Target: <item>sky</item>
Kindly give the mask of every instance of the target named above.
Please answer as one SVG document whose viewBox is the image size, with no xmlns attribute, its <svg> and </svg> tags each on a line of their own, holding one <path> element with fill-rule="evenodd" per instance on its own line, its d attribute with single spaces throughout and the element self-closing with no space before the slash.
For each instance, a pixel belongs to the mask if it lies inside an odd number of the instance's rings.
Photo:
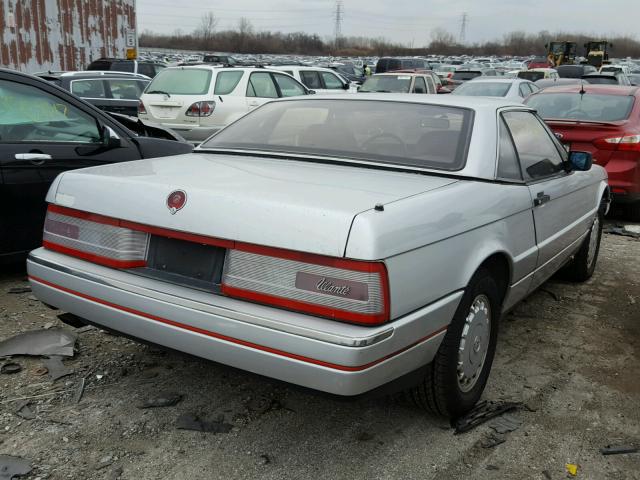
<svg viewBox="0 0 640 480">
<path fill-rule="evenodd" d="M 533 1 L 511 0 L 343 0 L 342 35 L 349 36 L 384 37 L 389 40 L 409 46 L 421 47 L 429 43 L 432 29 L 444 29 L 460 38 L 463 13 L 467 13 L 466 42 L 473 42 L 500 39 L 505 32 L 521 30 L 534 33 L 543 30 L 554 31 L 584 32 L 596 36 L 625 34 L 637 37 L 640 32 L 640 0 L 537 0 Z M 219 19 L 218 30 L 235 28 L 242 17 L 249 19 L 256 30 L 316 33 L 323 37 L 334 36 L 336 0 L 137 0 L 139 31 L 149 30 L 159 33 L 172 33 L 178 30 L 188 34 L 197 27 L 203 14 L 212 11 Z"/>
</svg>

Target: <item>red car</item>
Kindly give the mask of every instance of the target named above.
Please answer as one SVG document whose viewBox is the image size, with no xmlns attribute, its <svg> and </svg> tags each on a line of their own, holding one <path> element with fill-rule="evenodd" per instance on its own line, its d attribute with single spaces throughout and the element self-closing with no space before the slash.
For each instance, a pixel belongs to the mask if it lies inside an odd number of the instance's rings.
<svg viewBox="0 0 640 480">
<path fill-rule="evenodd" d="M 640 87 L 585 84 L 579 84 L 547 88 L 527 98 L 525 103 L 535 108 L 561 141 L 572 150 L 591 152 L 596 163 L 606 168 L 608 175 L 614 202 L 625 205 L 632 220 L 640 221 Z"/>
<path fill-rule="evenodd" d="M 536 57 L 531 60 L 527 65 L 528 70 L 529 69 L 540 68 L 553 68 L 553 66 L 546 57 Z"/>
</svg>

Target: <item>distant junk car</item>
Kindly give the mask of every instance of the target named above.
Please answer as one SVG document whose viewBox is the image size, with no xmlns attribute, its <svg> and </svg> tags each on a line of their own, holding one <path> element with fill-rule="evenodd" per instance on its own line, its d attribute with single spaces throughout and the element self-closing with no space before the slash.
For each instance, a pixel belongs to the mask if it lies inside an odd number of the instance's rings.
<svg viewBox="0 0 640 480">
<path fill-rule="evenodd" d="M 409 393 L 418 405 L 443 415 L 456 416 L 471 409 L 483 392 L 493 362 L 500 316 L 564 266 L 567 276 L 580 282 L 592 276 L 598 254 L 602 223 L 609 199 L 606 172 L 585 153 L 566 151 L 533 110 L 523 105 L 495 99 L 446 96 L 345 94 L 293 98 L 267 103 L 213 136 L 192 154 L 91 168 L 60 174 L 48 193 L 49 209 L 44 228 L 44 247 L 30 253 L 27 272 L 37 298 L 102 327 L 263 375 L 334 394 L 354 396 L 398 380 L 414 382 Z"/>
</svg>

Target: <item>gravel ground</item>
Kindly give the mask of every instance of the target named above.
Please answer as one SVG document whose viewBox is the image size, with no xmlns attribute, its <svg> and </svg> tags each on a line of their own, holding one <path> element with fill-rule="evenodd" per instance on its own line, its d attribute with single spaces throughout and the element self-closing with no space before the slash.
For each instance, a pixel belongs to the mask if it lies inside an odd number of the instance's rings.
<svg viewBox="0 0 640 480">
<path fill-rule="evenodd" d="M 586 284 L 574 285 L 552 279 L 503 319 L 496 358 L 484 399 L 522 402 L 524 406 L 511 415 L 523 425 L 504 436 L 505 442 L 489 449 L 482 446 L 492 431 L 487 423 L 465 434 L 455 435 L 446 420 L 423 413 L 397 399 L 341 401 L 175 352 L 167 352 L 93 329 L 79 334 L 76 357 L 63 361 L 74 373 L 52 383 L 41 369 L 42 359 L 17 357 L 23 371 L 12 375 L 0 375 L 0 453 L 23 457 L 34 467 L 29 479 L 210 479 L 215 478 L 414 479 L 566 479 L 566 463 L 578 465 L 577 479 L 640 479 L 640 454 L 601 456 L 599 449 L 608 445 L 640 445 L 640 240 L 605 234 L 595 276 Z M 23 268 L 3 269 L 0 275 L 0 340 L 28 330 L 63 326 L 52 311 L 41 305 L 31 293 L 9 294 L 10 288 L 27 286 Z M 194 414 L 203 419 L 230 426 L 227 433 L 205 433 L 176 429 L 176 421 L 182 414 Z M 182 394 L 182 401 L 171 408 L 138 409 L 145 400 L 170 393 Z M 27 421 L 15 414 L 23 399 L 28 399 L 36 418 Z M 87 383 L 80 403 L 73 398 L 83 377 Z"/>
</svg>

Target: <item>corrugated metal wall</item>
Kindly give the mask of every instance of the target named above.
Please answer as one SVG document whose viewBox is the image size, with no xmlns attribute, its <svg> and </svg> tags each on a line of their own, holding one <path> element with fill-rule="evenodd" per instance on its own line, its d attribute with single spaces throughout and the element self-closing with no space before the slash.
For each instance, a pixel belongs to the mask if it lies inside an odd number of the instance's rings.
<svg viewBox="0 0 640 480">
<path fill-rule="evenodd" d="M 135 0 L 0 0 L 0 65 L 29 73 L 45 70 L 75 70 L 82 69 L 93 60 L 104 56 L 124 58 L 126 54 L 125 39 L 127 29 L 136 29 Z"/>
</svg>

